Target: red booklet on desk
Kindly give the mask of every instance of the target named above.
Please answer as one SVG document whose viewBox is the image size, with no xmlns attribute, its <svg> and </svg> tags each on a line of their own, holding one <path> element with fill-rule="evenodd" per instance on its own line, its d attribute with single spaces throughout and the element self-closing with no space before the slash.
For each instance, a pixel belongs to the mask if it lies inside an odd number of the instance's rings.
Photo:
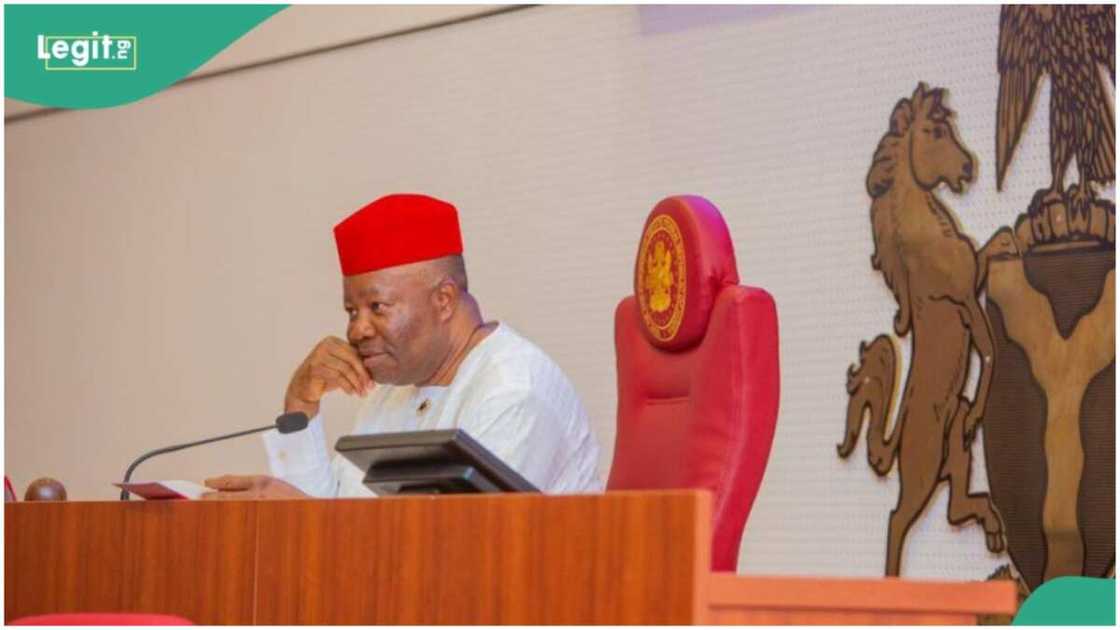
<svg viewBox="0 0 1120 630">
<path fill-rule="evenodd" d="M 191 499 L 199 499 L 203 493 L 213 491 L 194 482 L 178 480 L 170 480 L 168 481 L 151 481 L 120 483 L 113 483 L 117 487 L 148 500 Z"/>
</svg>

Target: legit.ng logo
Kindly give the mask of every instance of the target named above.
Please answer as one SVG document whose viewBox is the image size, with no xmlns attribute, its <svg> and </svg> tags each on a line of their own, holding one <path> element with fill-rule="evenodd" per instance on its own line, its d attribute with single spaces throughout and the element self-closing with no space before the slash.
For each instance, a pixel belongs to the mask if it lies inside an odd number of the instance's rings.
<svg viewBox="0 0 1120 630">
<path fill-rule="evenodd" d="M 39 34 L 37 38 L 37 58 L 43 61 L 45 71 L 135 71 L 138 66 L 138 44 L 137 37 L 133 35 L 117 35 L 101 34 L 94 31 L 89 35 L 51 35 Z"/>
</svg>

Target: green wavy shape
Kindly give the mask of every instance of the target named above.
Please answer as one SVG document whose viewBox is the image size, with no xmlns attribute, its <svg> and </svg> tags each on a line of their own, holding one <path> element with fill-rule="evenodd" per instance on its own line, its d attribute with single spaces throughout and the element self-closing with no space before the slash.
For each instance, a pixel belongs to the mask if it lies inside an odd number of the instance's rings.
<svg viewBox="0 0 1120 630">
<path fill-rule="evenodd" d="M 231 43 L 288 5 L 5 5 L 5 96 L 45 106 L 77 109 L 109 107 L 134 102 L 158 92 L 189 75 Z"/>
<path fill-rule="evenodd" d="M 1021 607 L 1012 625 L 1115 625 L 1116 613 L 1116 579 L 1111 579 L 1069 576 L 1052 579 L 1043 584 L 1031 594 Z"/>
</svg>

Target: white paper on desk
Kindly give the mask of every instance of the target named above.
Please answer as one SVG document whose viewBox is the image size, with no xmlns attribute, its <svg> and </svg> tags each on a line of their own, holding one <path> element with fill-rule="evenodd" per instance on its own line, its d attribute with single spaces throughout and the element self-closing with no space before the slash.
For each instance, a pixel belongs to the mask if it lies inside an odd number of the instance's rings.
<svg viewBox="0 0 1120 630">
<path fill-rule="evenodd" d="M 164 481 L 153 481 L 118 483 L 112 484 L 148 500 L 189 499 L 198 499 L 204 493 L 213 491 L 194 482 L 179 480 L 168 480 Z"/>
</svg>

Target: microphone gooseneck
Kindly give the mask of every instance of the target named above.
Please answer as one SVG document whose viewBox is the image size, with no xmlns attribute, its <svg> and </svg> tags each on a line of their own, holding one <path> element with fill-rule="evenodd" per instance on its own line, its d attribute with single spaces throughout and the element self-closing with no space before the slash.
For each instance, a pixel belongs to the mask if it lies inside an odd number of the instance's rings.
<svg viewBox="0 0 1120 630">
<path fill-rule="evenodd" d="M 308 426 L 310 420 L 305 413 L 297 411 L 283 414 L 277 418 L 273 424 L 197 441 L 155 449 L 140 456 L 127 468 L 122 483 L 128 483 L 134 470 L 143 462 L 157 455 L 168 453 L 206 444 L 274 429 L 283 434 L 293 433 L 302 430 Z M 130 494 L 128 490 L 122 489 L 119 500 L 128 501 Z"/>
</svg>

